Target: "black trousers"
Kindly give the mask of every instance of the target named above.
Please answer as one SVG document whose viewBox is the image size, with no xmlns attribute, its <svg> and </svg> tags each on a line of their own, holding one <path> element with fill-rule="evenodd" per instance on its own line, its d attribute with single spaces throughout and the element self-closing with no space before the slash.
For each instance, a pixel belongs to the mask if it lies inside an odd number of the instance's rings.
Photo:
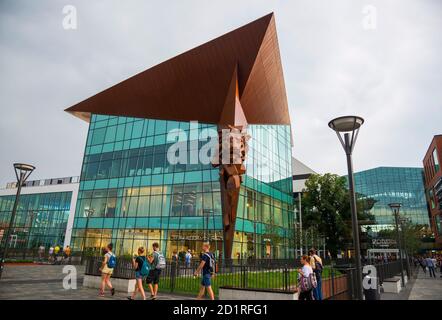
<svg viewBox="0 0 442 320">
<path fill-rule="evenodd" d="M 313 300 L 312 291 L 313 290 L 309 290 L 309 291 L 300 292 L 298 299 L 299 300 Z"/>
</svg>

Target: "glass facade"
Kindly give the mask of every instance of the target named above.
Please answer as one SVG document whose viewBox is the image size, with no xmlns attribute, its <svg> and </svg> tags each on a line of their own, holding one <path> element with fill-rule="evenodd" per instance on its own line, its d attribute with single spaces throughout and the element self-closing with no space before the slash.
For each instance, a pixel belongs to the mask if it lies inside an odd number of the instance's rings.
<svg viewBox="0 0 442 320">
<path fill-rule="evenodd" d="M 392 228 L 394 224 L 394 220 L 391 209 L 387 204 L 394 203 L 401 203 L 400 215 L 410 219 L 412 223 L 422 225 L 429 225 L 429 217 L 426 203 L 423 179 L 423 168 L 393 167 L 380 167 L 374 169 L 358 172 L 354 174 L 355 180 L 355 189 L 359 197 L 364 197 L 374 199 L 375 203 L 370 213 L 374 215 L 377 225 L 371 226 L 372 231 L 383 229 Z"/>
<path fill-rule="evenodd" d="M 436 172 L 436 174 L 439 170 L 440 166 L 436 148 L 434 148 L 432 156 L 433 156 L 433 158 L 434 172 Z"/>
<path fill-rule="evenodd" d="M 37 248 L 41 243 L 47 248 L 52 245 L 63 245 L 70 209 L 72 192 L 53 192 L 51 193 L 29 194 L 22 194 L 19 200 L 11 236 L 10 247 L 18 249 L 25 248 Z M 8 195 L 6 196 L 0 196 L 0 223 L 1 237 L 2 243 L 5 239 L 5 235 L 9 226 L 12 211 L 15 199 L 15 195 Z"/>
<path fill-rule="evenodd" d="M 172 251 L 183 252 L 189 249 L 199 252 L 203 241 L 209 239 L 215 252 L 221 256 L 223 251 L 222 212 L 219 176 L 219 169 L 198 160 L 185 164 L 181 163 L 171 164 L 167 158 L 167 150 L 176 141 L 168 141 L 168 132 L 174 129 L 181 129 L 185 134 L 189 153 L 193 150 L 201 151 L 208 140 L 201 139 L 201 132 L 205 129 L 217 130 L 215 125 L 206 124 L 97 115 L 92 115 L 88 135 L 80 182 L 80 186 L 72 236 L 72 246 L 74 250 L 87 250 L 96 251 L 112 241 L 117 255 L 133 254 L 138 246 L 150 246 L 154 242 L 158 242 L 166 256 L 170 258 Z M 250 125 L 248 131 L 252 138 L 246 163 L 247 172 L 241 187 L 235 236 L 232 256 L 237 257 L 261 257 L 270 254 L 280 258 L 291 256 L 293 222 L 291 172 L 291 141 L 290 126 Z M 92 212 L 88 219 L 86 212 Z"/>
</svg>

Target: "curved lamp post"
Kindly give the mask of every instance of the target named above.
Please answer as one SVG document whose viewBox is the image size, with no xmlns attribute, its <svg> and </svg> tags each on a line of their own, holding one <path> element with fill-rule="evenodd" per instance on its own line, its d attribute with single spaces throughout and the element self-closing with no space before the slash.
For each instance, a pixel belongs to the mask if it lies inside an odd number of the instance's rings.
<svg viewBox="0 0 442 320">
<path fill-rule="evenodd" d="M 18 205 L 21 189 L 24 184 L 30 175 L 35 169 L 35 167 L 31 165 L 22 163 L 13 163 L 14 168 L 17 181 L 17 191 L 9 223 L 7 231 L 4 240 L 1 260 L 0 261 L 0 279 L 2 274 L 4 266 L 5 259 L 7 258 L 8 243 L 14 223 L 16 213 Z"/>
<path fill-rule="evenodd" d="M 352 217 L 352 221 L 353 241 L 355 253 L 356 276 L 357 278 L 355 292 L 356 290 L 355 298 L 358 300 L 363 300 L 362 285 L 362 268 L 360 251 L 359 230 L 356 201 L 354 186 L 353 166 L 352 159 L 352 154 L 359 131 L 360 128 L 364 122 L 363 118 L 356 116 L 344 116 L 333 119 L 328 124 L 328 126 L 335 131 L 343 147 L 347 157 L 348 178 L 349 186 L 350 202 Z"/>
<path fill-rule="evenodd" d="M 402 256 L 403 254 L 402 243 L 399 232 L 399 225 L 400 221 L 399 212 L 401 207 L 401 203 L 390 203 L 389 206 L 392 210 L 394 216 L 396 229 L 396 235 L 399 253 L 399 257 L 401 268 L 401 283 L 402 287 L 405 287 L 404 270 L 403 262 L 403 258 Z"/>
<path fill-rule="evenodd" d="M 404 225 L 411 222 L 411 219 L 406 217 L 399 217 L 399 221 L 401 228 L 401 237 L 403 249 L 406 260 L 406 265 L 407 275 L 409 279 L 411 275 L 411 272 L 409 254 L 405 240 Z"/>
</svg>

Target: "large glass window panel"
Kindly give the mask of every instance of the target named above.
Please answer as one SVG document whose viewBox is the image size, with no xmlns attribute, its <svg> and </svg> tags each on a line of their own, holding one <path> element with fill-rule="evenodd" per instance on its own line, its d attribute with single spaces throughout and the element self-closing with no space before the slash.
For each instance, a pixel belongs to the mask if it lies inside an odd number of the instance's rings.
<svg viewBox="0 0 442 320">
<path fill-rule="evenodd" d="M 92 141 L 92 145 L 102 144 L 104 141 L 106 130 L 105 126 L 104 128 L 95 129 L 93 132 Z"/>
<path fill-rule="evenodd" d="M 161 216 L 162 204 L 162 202 L 163 200 L 161 195 L 154 195 L 156 196 L 151 196 L 150 211 L 150 216 Z"/>
</svg>

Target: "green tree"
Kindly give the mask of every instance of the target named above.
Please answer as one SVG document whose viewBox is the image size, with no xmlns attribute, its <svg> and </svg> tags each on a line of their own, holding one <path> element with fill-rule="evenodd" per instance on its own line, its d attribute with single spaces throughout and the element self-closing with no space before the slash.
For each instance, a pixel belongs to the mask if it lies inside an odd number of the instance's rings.
<svg viewBox="0 0 442 320">
<path fill-rule="evenodd" d="M 305 229 L 314 227 L 318 232 L 326 237 L 327 241 L 326 246 L 334 257 L 339 249 L 344 249 L 347 244 L 352 242 L 352 237 L 351 214 L 349 193 L 347 187 L 346 178 L 333 174 L 327 173 L 323 175 L 316 174 L 309 177 L 305 184 L 306 186 L 302 197 L 303 224 Z M 358 209 L 358 219 L 362 221 L 373 220 L 373 218 L 368 212 L 374 204 L 373 200 L 368 198 L 358 197 L 357 205 Z"/>
<path fill-rule="evenodd" d="M 269 243 L 272 249 L 272 257 L 275 258 L 277 253 L 276 251 L 282 243 L 283 242 L 283 238 L 280 232 L 280 228 L 272 223 L 269 219 L 265 225 L 265 227 L 264 234 L 265 238 L 269 240 Z"/>
</svg>

